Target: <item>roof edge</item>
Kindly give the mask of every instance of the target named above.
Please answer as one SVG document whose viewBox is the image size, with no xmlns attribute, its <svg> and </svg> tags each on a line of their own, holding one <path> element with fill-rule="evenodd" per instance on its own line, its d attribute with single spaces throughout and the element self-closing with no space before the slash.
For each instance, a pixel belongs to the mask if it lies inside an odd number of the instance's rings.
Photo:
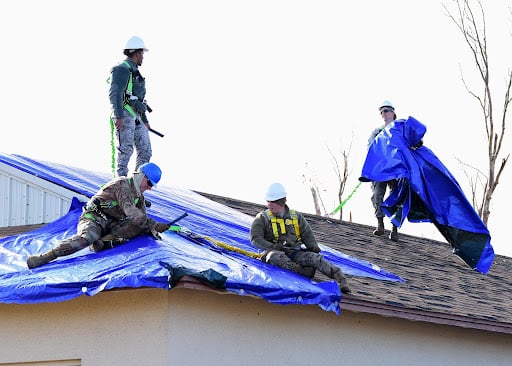
<svg viewBox="0 0 512 366">
<path fill-rule="evenodd" d="M 407 308 L 403 308 L 365 301 L 361 301 L 356 299 L 343 298 L 340 304 L 341 309 L 355 312 L 368 313 L 382 316 L 398 318 L 415 321 L 420 321 L 444 325 L 455 326 L 464 328 L 481 330 L 498 333 L 512 334 L 512 324 L 461 316 L 456 316 L 449 314 L 438 313 Z"/>
</svg>

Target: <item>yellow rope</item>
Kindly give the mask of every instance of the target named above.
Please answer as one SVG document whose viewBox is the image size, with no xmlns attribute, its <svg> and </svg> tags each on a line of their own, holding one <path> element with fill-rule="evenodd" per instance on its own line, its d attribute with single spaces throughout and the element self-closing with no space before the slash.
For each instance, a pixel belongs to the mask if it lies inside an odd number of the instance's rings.
<svg viewBox="0 0 512 366">
<path fill-rule="evenodd" d="M 216 245 L 223 248 L 240 253 L 253 258 L 260 259 L 262 256 L 262 254 L 254 252 L 250 252 L 234 246 L 229 245 L 225 243 L 219 241 L 208 236 L 203 236 L 201 237 L 212 242 Z"/>
</svg>

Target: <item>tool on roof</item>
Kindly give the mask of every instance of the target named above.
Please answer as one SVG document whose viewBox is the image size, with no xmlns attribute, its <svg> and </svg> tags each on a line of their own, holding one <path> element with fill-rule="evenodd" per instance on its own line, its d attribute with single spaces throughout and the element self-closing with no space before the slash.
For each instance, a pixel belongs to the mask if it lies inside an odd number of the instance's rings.
<svg viewBox="0 0 512 366">
<path fill-rule="evenodd" d="M 140 115 L 142 122 L 147 125 L 149 124 L 146 114 L 141 112 Z M 157 131 L 152 128 L 148 128 L 149 131 L 161 137 L 164 137 L 164 134 L 160 133 L 162 132 Z M 147 112 L 151 113 L 152 112 L 152 108 L 147 104 L 146 100 L 144 100 L 143 103 L 146 107 Z"/>
<path fill-rule="evenodd" d="M 175 223 L 184 218 L 189 215 L 187 214 L 189 213 L 185 212 L 178 217 L 168 223 L 169 227 L 172 227 Z"/>
<path fill-rule="evenodd" d="M 215 239 L 209 236 L 194 233 L 188 228 L 176 225 L 172 225 L 168 230 L 173 231 L 186 237 L 197 243 L 201 244 L 202 242 L 206 241 L 206 244 L 212 243 L 217 246 L 224 249 L 242 254 L 252 258 L 259 259 L 262 257 L 263 253 L 251 252 L 225 243 Z"/>
</svg>

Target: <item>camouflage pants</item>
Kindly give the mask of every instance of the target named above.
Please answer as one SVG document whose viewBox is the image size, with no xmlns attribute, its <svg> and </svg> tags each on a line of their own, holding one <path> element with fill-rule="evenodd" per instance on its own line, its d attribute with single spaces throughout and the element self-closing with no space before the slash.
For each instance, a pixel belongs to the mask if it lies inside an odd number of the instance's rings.
<svg viewBox="0 0 512 366">
<path fill-rule="evenodd" d="M 143 164 L 150 161 L 152 154 L 151 142 L 150 141 L 149 132 L 144 123 L 140 122 L 136 123 L 136 119 L 127 111 L 124 112 L 124 119 L 122 131 L 116 131 L 117 143 L 117 165 L 116 170 L 117 176 L 128 176 L 128 165 L 135 148 L 136 152 L 136 160 L 135 171 Z"/>
<path fill-rule="evenodd" d="M 337 273 L 342 271 L 338 267 L 328 262 L 321 254 L 308 251 L 291 251 L 287 253 L 280 251 L 270 250 L 262 257 L 263 261 L 281 268 L 287 269 L 307 276 L 304 272 L 313 269 L 313 275 L 307 277 L 314 277 L 314 270 L 318 270 L 330 278 L 335 278 Z"/>
<path fill-rule="evenodd" d="M 104 235 L 106 223 L 101 217 L 98 217 L 96 221 L 89 219 L 82 215 L 77 226 L 77 234 L 69 238 L 62 240 L 57 247 L 53 248 L 57 257 L 66 256 L 76 252 L 88 246 L 93 243 Z"/>
<path fill-rule="evenodd" d="M 128 220 L 111 223 L 107 223 L 101 216 L 93 215 L 94 219 L 88 218 L 82 215 L 77 226 L 77 234 L 60 242 L 60 244 L 54 249 L 57 256 L 64 256 L 69 255 L 86 247 L 94 244 L 100 239 L 108 237 L 110 241 L 115 241 L 119 238 L 123 239 L 122 243 L 127 240 L 146 233 L 148 229 L 133 224 Z"/>
</svg>

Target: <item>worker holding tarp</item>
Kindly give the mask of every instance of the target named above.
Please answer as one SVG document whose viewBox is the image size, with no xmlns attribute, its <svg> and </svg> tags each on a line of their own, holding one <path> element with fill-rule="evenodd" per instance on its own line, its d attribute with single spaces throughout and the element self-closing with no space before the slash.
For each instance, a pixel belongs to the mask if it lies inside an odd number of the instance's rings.
<svg viewBox="0 0 512 366">
<path fill-rule="evenodd" d="M 494 259 L 494 252 L 491 244 L 489 231 L 465 196 L 457 181 L 430 149 L 423 145 L 422 140 L 426 132 L 426 126 L 411 116 L 406 119 L 396 120 L 385 127 L 369 147 L 359 180 L 364 182 L 398 180 L 398 186 L 382 204 L 381 208 L 396 226 L 400 227 L 406 218 L 412 222 L 432 222 L 451 245 L 454 251 L 466 264 L 482 273 L 487 273 Z"/>
</svg>

